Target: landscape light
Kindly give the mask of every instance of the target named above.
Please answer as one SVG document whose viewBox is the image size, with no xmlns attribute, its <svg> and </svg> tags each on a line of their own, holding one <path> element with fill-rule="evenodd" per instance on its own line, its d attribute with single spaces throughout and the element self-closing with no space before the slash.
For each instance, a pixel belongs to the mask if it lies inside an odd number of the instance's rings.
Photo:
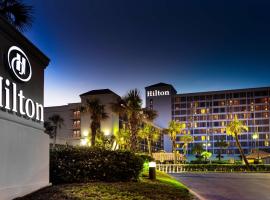
<svg viewBox="0 0 270 200">
<path fill-rule="evenodd" d="M 154 180 L 156 179 L 156 162 L 152 161 L 150 162 L 149 163 L 149 179 Z"/>
<path fill-rule="evenodd" d="M 88 134 L 88 130 L 84 130 L 83 132 L 83 136 L 86 137 L 87 137 L 89 133 Z"/>
<path fill-rule="evenodd" d="M 153 162 L 149 162 L 149 167 L 156 167 L 156 162 L 152 161 Z"/>
<path fill-rule="evenodd" d="M 81 139 L 80 142 L 81 147 L 82 146 L 86 146 L 87 144 L 87 139 Z"/>
<path fill-rule="evenodd" d="M 105 130 L 104 131 L 104 135 L 107 136 L 111 135 L 110 131 L 111 130 L 107 129 Z"/>
</svg>

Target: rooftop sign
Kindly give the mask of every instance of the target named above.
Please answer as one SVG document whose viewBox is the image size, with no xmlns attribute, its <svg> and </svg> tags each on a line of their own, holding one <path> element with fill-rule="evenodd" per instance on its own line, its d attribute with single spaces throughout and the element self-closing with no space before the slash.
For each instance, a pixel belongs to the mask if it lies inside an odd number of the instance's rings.
<svg viewBox="0 0 270 200">
<path fill-rule="evenodd" d="M 151 97 L 164 96 L 169 96 L 170 95 L 170 91 L 168 90 L 164 91 L 156 90 L 150 90 L 152 91 L 147 91 L 147 97 Z"/>
</svg>

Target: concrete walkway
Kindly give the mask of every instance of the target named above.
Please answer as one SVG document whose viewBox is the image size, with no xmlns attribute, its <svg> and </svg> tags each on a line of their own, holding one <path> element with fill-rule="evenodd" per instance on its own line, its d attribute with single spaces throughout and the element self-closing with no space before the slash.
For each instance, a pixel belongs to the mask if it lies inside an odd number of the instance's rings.
<svg viewBox="0 0 270 200">
<path fill-rule="evenodd" d="M 209 173 L 183 173 L 179 174 L 170 174 L 173 176 L 178 180 L 179 180 L 204 199 L 211 200 L 270 200 L 270 173 Z"/>
</svg>

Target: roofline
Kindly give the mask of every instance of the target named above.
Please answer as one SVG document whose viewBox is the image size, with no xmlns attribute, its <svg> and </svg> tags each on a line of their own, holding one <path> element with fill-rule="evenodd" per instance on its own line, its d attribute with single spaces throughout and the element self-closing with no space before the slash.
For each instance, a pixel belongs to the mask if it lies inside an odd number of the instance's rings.
<svg viewBox="0 0 270 200">
<path fill-rule="evenodd" d="M 196 92 L 188 93 L 181 93 L 174 95 L 177 96 L 184 96 L 188 95 L 192 96 L 205 94 L 218 93 L 222 93 L 237 92 L 243 92 L 251 90 L 256 90 L 269 89 L 270 91 L 270 86 L 265 86 L 267 87 L 262 87 L 250 88 L 234 89 L 223 90 L 209 91 Z"/>
<path fill-rule="evenodd" d="M 100 95 L 113 94 L 119 97 L 120 99 L 121 97 L 119 95 L 110 89 L 108 88 L 104 89 L 97 89 L 91 90 L 87 92 L 83 93 L 79 95 L 80 97 L 85 96 L 89 96 L 87 95 L 91 96 L 96 95 Z M 96 94 L 86 94 L 92 91 L 99 91 L 100 90 L 109 90 L 110 92 L 110 93 Z"/>
<path fill-rule="evenodd" d="M 70 103 L 62 105 L 54 106 L 46 106 L 43 108 L 50 108 L 63 107 L 75 104 L 81 104 L 81 102 L 76 102 L 78 103 Z"/>
</svg>

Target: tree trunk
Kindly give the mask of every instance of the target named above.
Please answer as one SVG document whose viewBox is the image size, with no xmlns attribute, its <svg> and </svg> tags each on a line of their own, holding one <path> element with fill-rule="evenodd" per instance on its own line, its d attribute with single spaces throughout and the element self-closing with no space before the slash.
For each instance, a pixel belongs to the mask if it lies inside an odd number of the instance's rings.
<svg viewBox="0 0 270 200">
<path fill-rule="evenodd" d="M 219 149 L 218 160 L 221 161 L 221 148 Z"/>
<path fill-rule="evenodd" d="M 91 143 L 91 146 L 94 147 L 95 145 L 96 129 L 92 129 Z"/>
<path fill-rule="evenodd" d="M 57 131 L 57 127 L 54 127 L 54 135 L 53 146 L 53 150 L 55 148 L 56 144 Z"/>
<path fill-rule="evenodd" d="M 98 125 L 94 123 L 96 122 L 92 122 L 91 126 L 91 130 L 92 134 L 91 135 L 91 146 L 94 147 L 95 145 L 95 141 L 97 129 L 97 127 Z"/>
<path fill-rule="evenodd" d="M 130 124 L 131 136 L 131 150 L 132 152 L 136 152 L 137 148 L 137 129 L 136 120 L 131 120 Z"/>
<path fill-rule="evenodd" d="M 244 159 L 245 164 L 249 171 L 250 169 L 251 171 L 250 166 L 243 151 L 241 147 L 241 145 L 238 139 L 238 135 L 235 136 L 236 143 L 237 145 L 242 158 L 243 159 Z"/>
<path fill-rule="evenodd" d="M 148 137 L 147 141 L 148 145 L 148 151 L 150 156 L 152 156 L 152 147 L 150 139 Z"/>
<path fill-rule="evenodd" d="M 176 144 L 175 140 L 172 141 L 172 145 L 174 156 L 174 164 L 176 164 L 176 155 L 177 157 L 176 150 Z"/>
</svg>

